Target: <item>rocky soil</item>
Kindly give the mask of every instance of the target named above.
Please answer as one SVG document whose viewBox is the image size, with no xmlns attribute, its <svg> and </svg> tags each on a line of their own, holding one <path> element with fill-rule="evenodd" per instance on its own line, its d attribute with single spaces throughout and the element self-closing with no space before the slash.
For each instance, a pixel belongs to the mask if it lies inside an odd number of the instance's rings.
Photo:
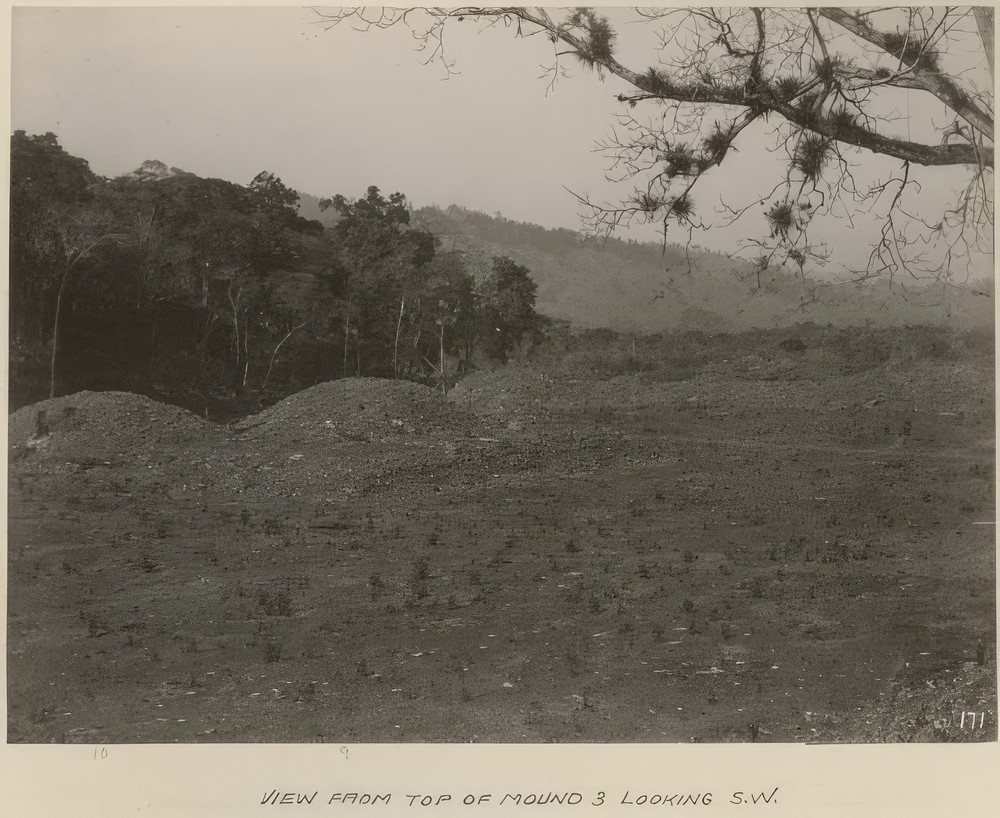
<svg viewBox="0 0 1000 818">
<path fill-rule="evenodd" d="M 528 361 L 465 378 L 448 395 L 406 382 L 350 379 L 319 385 L 225 427 L 136 395 L 84 392 L 26 407 L 9 417 L 8 729 L 11 742 L 488 741 L 749 741 L 824 742 L 983 741 L 996 739 L 994 412 L 992 340 L 915 329 L 891 333 L 808 331 L 659 339 L 642 347 L 543 351 Z"/>
</svg>

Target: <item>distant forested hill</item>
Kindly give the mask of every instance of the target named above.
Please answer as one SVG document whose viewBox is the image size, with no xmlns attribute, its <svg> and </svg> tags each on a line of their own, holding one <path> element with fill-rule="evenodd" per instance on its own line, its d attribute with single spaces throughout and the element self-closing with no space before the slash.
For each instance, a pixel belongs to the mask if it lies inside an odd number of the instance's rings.
<svg viewBox="0 0 1000 818">
<path fill-rule="evenodd" d="M 550 229 L 452 205 L 445 209 L 424 206 L 414 214 L 414 222 L 441 237 L 446 248 L 466 251 L 471 268 L 482 266 L 491 255 L 506 255 L 528 268 L 538 285 L 537 306 L 540 312 L 585 327 L 605 327 L 631 331 L 702 330 L 711 332 L 786 325 L 807 321 L 845 325 L 870 323 L 878 325 L 936 322 L 988 324 L 992 321 L 993 299 L 952 287 L 916 295 L 882 281 L 866 285 L 818 286 L 803 281 L 789 270 L 768 270 L 762 277 L 760 290 L 748 264 L 704 249 L 671 244 L 666 246 L 615 239 L 596 240 L 567 229 Z"/>
</svg>

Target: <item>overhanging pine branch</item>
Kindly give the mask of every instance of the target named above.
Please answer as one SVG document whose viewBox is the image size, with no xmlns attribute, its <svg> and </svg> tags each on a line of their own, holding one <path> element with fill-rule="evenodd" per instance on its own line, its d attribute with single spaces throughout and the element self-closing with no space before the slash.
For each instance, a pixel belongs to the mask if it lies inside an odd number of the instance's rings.
<svg viewBox="0 0 1000 818">
<path fill-rule="evenodd" d="M 992 152 L 982 155 L 971 144 L 928 145 L 881 135 L 858 126 L 846 127 L 842 124 L 813 116 L 808 112 L 789 104 L 748 96 L 745 87 L 686 83 L 675 84 L 661 73 L 651 70 L 645 74 L 640 74 L 626 67 L 610 56 L 600 62 L 603 68 L 646 93 L 660 99 L 683 102 L 734 105 L 753 108 L 765 105 L 797 125 L 840 142 L 922 165 L 983 165 L 993 167 Z M 561 26 L 557 26 L 525 9 L 498 10 L 539 26 L 575 49 L 582 51 L 585 47 L 581 39 Z M 923 89 L 929 80 L 924 74 L 913 79 L 924 82 Z M 988 133 L 992 135 L 992 124 L 990 120 Z M 953 85 L 942 78 L 939 83 Z M 964 94 L 956 85 L 956 93 Z"/>
<path fill-rule="evenodd" d="M 448 19 L 475 18 L 513 23 L 523 35 L 522 24 L 527 23 L 567 46 L 578 56 L 627 82 L 641 93 L 637 95 L 619 95 L 624 100 L 654 99 L 695 104 L 713 104 L 742 107 L 758 114 L 774 111 L 798 126 L 846 144 L 922 165 L 970 165 L 993 168 L 992 150 L 969 144 L 928 145 L 878 134 L 866 128 L 819 116 L 789 100 L 776 99 L 764 86 L 755 89 L 743 84 L 725 84 L 675 79 L 661 69 L 650 69 L 640 73 L 624 65 L 611 54 L 595 57 L 584 33 L 579 28 L 556 22 L 544 10 L 519 7 L 428 8 L 439 25 Z M 937 73 L 915 70 L 888 80 L 888 84 L 927 91 L 942 100 L 983 134 L 992 138 L 993 117 L 981 109 L 970 96 L 950 79 Z M 884 37 L 861 23 L 855 16 L 838 9 L 818 9 L 820 15 L 891 54 Z M 868 73 L 858 68 L 858 76 L 868 79 Z M 388 25 L 402 18 L 394 17 Z"/>
<path fill-rule="evenodd" d="M 920 89 L 930 93 L 950 107 L 955 113 L 963 117 L 977 130 L 992 140 L 994 127 L 993 117 L 979 106 L 971 96 L 948 76 L 939 72 L 922 70 L 917 65 L 905 80 L 901 77 L 889 83 L 900 87 Z M 898 52 L 890 47 L 884 35 L 863 24 L 857 17 L 839 8 L 824 8 L 817 10 L 824 18 L 844 28 L 861 39 L 881 49 L 892 56 L 899 57 Z"/>
<path fill-rule="evenodd" d="M 841 143 L 852 145 L 877 153 L 926 166 L 971 165 L 993 167 L 992 151 L 980 156 L 976 146 L 968 143 L 928 145 L 878 134 L 860 126 L 847 124 L 834 118 L 817 117 L 807 111 L 786 103 L 774 103 L 773 108 L 787 120 L 805 129 L 834 139 Z"/>
<path fill-rule="evenodd" d="M 655 70 L 640 75 L 611 57 L 600 62 L 606 70 L 645 92 L 660 99 L 684 102 L 725 104 L 754 108 L 765 104 L 793 123 L 816 133 L 874 152 L 923 165 L 979 165 L 993 166 L 993 155 L 981 156 L 973 145 L 965 144 L 939 145 L 932 146 L 877 134 L 858 126 L 849 127 L 814 116 L 790 104 L 748 97 L 745 87 L 685 83 L 675 84 Z M 510 9 L 505 12 L 539 26 L 575 49 L 581 50 L 583 46 L 581 39 L 562 27 L 556 26 L 524 9 Z"/>
</svg>

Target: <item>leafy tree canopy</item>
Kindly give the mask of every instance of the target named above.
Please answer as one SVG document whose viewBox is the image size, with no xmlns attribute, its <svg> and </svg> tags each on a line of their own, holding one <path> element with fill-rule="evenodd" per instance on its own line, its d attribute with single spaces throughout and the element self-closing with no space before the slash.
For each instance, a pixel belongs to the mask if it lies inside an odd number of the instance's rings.
<svg viewBox="0 0 1000 818">
<path fill-rule="evenodd" d="M 394 256 L 402 257 L 408 264 L 419 267 L 433 259 L 436 242 L 435 238 L 425 231 L 408 229 L 410 224 L 410 211 L 405 195 L 397 192 L 385 198 L 377 186 L 370 186 L 363 198 L 352 200 L 340 194 L 320 201 L 321 209 L 334 208 L 341 216 L 334 229 L 334 234 L 352 263 L 359 269 L 365 269 Z"/>
<path fill-rule="evenodd" d="M 11 170 L 12 194 L 33 190 L 55 202 L 64 203 L 73 203 L 85 198 L 88 187 L 98 180 L 90 169 L 87 161 L 69 154 L 59 145 L 56 135 L 51 133 L 29 136 L 22 129 L 14 132 L 11 142 Z"/>
</svg>

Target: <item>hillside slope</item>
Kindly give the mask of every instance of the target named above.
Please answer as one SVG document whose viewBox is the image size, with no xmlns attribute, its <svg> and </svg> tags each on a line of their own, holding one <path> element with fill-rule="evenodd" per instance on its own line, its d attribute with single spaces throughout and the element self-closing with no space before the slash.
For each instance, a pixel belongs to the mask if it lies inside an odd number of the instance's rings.
<svg viewBox="0 0 1000 818">
<path fill-rule="evenodd" d="M 882 281 L 865 285 L 818 286 L 803 281 L 785 270 L 766 271 L 759 288 L 748 264 L 702 248 L 652 244 L 610 239 L 602 242 L 565 229 L 552 230 L 454 206 L 446 208 L 425 207 L 414 213 L 414 221 L 440 236 L 447 248 L 465 250 L 473 265 L 485 265 L 491 255 L 506 255 L 529 268 L 538 285 L 538 310 L 585 328 L 607 328 L 643 332 L 673 330 L 733 331 L 791 325 L 803 321 L 849 325 L 891 326 L 920 323 L 947 323 L 963 327 L 992 324 L 993 299 L 954 287 L 916 294 Z"/>
</svg>

